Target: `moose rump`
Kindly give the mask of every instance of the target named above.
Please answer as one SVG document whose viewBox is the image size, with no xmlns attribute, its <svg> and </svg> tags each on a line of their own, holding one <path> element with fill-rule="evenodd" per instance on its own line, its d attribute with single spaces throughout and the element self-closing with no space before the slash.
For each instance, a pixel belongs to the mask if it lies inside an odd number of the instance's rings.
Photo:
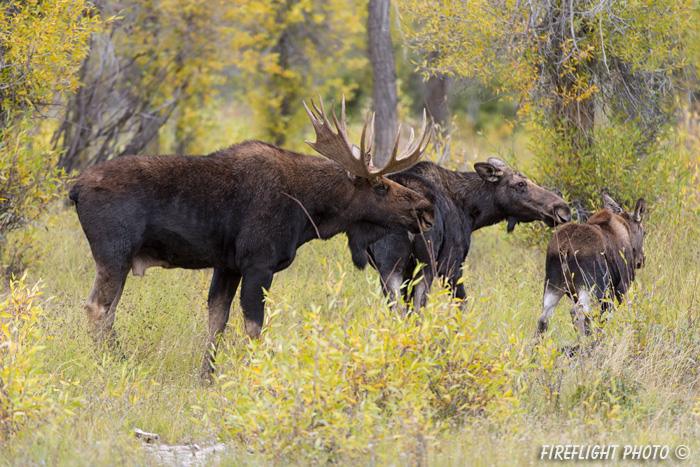
<svg viewBox="0 0 700 467">
<path fill-rule="evenodd" d="M 585 224 L 565 224 L 557 230 L 548 244 L 542 312 L 538 322 L 536 335 L 540 335 L 548 329 L 549 320 L 561 298 L 566 294 L 575 304 L 570 311 L 573 323 L 581 336 L 590 335 L 591 300 L 598 302 L 604 311 L 609 309 L 613 298 L 621 302 L 635 276 L 635 270 L 644 266 L 642 221 L 646 210 L 646 203 L 643 198 L 637 201 L 634 212 L 624 212 L 608 195 L 603 195 L 603 209 L 591 216 Z"/>
</svg>

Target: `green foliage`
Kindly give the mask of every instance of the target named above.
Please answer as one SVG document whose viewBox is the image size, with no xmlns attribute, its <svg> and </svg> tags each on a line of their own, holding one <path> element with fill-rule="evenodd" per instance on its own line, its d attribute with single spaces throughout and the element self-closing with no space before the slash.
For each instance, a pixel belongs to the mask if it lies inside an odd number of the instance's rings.
<svg viewBox="0 0 700 467">
<path fill-rule="evenodd" d="M 46 338 L 41 325 L 46 316 L 39 303 L 39 297 L 42 293 L 40 284 L 30 287 L 26 282 L 26 274 L 19 279 L 11 282 L 9 295 L 0 302 L 0 441 L 6 441 L 28 424 L 37 424 L 47 421 L 60 422 L 63 417 L 73 415 L 73 411 L 78 405 L 77 400 L 65 389 L 72 384 L 62 380 L 52 373 L 45 371 L 41 364 Z"/>
<path fill-rule="evenodd" d="M 61 186 L 60 173 L 55 167 L 55 154 L 42 148 L 42 144 L 33 138 L 29 117 L 14 119 L 11 125 L 0 130 L 0 275 L 7 278 L 19 274 L 30 263 L 37 253 L 33 248 L 33 241 L 39 220 L 47 210 L 51 202 L 58 194 L 57 189 Z"/>
<path fill-rule="evenodd" d="M 580 102 L 601 91 L 601 84 L 592 82 L 592 75 L 599 72 L 587 64 L 600 64 L 611 75 L 621 71 L 613 68 L 620 66 L 616 60 L 629 65 L 630 74 L 651 70 L 671 71 L 683 61 L 682 37 L 689 23 L 690 2 L 683 0 L 666 2 L 662 5 L 646 0 L 638 0 L 626 3 L 577 1 L 571 6 L 562 4 L 561 10 L 539 3 L 532 5 L 511 1 L 495 3 L 485 0 L 453 1 L 412 0 L 401 3 L 402 16 L 408 25 L 406 37 L 412 47 L 423 50 L 439 51 L 439 58 L 433 63 L 418 63 L 419 68 L 428 72 L 438 72 L 461 78 L 468 78 L 494 87 L 498 93 L 512 95 L 521 102 L 521 112 L 527 113 L 548 107 L 557 98 L 565 103 Z M 569 86 L 558 87 L 555 79 L 547 83 L 550 72 L 570 80 Z"/>
</svg>

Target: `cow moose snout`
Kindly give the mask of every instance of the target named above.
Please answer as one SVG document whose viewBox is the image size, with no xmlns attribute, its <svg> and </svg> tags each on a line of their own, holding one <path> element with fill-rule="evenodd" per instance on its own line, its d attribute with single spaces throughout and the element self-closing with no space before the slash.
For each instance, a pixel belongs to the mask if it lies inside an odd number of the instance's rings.
<svg viewBox="0 0 700 467">
<path fill-rule="evenodd" d="M 426 209 L 420 208 L 416 209 L 417 214 L 421 230 L 425 232 L 430 230 L 434 224 L 434 212 L 432 207 Z"/>
<path fill-rule="evenodd" d="M 555 209 L 555 219 L 558 224 L 563 224 L 567 223 L 571 221 L 571 211 L 568 205 L 563 205 L 565 206 L 560 206 Z"/>
</svg>

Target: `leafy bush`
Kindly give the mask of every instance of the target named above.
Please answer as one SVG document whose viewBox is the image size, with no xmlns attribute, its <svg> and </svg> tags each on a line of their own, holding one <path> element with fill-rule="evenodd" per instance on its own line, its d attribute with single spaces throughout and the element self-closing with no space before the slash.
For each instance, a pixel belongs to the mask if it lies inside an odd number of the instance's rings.
<svg viewBox="0 0 700 467">
<path fill-rule="evenodd" d="M 272 313 L 268 327 L 261 343 L 251 343 L 242 352 L 224 357 L 234 359 L 235 372 L 220 375 L 216 386 L 194 410 L 196 419 L 226 437 L 234 438 L 254 450 L 272 456 L 300 456 L 325 461 L 371 453 L 380 444 L 387 443 L 420 458 L 441 428 L 470 417 L 508 417 L 517 406 L 518 376 L 527 363 L 515 339 L 502 344 L 494 333 L 481 337 L 477 331 L 480 324 L 472 314 L 463 313 L 446 302 L 431 305 L 423 315 L 402 319 L 380 316 L 372 324 L 356 320 L 323 319 L 324 311 L 315 307 L 303 314 L 301 325 L 288 340 L 274 340 L 269 336 L 286 334 L 274 323 L 277 311 Z M 342 298 L 330 296 L 329 303 L 342 303 Z"/>
<path fill-rule="evenodd" d="M 53 153 L 38 148 L 32 138 L 28 117 L 14 121 L 12 126 L 0 130 L 0 274 L 8 278 L 20 274 L 33 257 L 32 249 L 34 232 L 38 225 L 39 217 L 45 213 L 50 203 L 58 194 L 58 189 L 61 185 L 60 172 L 55 167 L 56 158 Z"/>
<path fill-rule="evenodd" d="M 584 220 L 599 208 L 601 191 L 608 193 L 622 206 L 632 207 L 639 197 L 645 197 L 653 205 L 655 201 L 687 184 L 689 173 L 683 150 L 675 141 L 675 136 L 667 125 L 650 136 L 632 122 L 597 126 L 591 144 L 585 147 L 572 147 L 572 138 L 562 136 L 564 131 L 550 125 L 538 125 L 531 149 L 535 157 L 537 179 L 543 186 L 559 190 L 571 204 L 580 220 Z"/>
<path fill-rule="evenodd" d="M 26 283 L 26 274 L 18 280 L 11 282 L 10 293 L 0 304 L 0 440 L 6 440 L 29 422 L 40 422 L 50 419 L 54 421 L 72 413 L 72 409 L 77 406 L 77 402 L 64 387 L 71 385 L 40 367 L 40 358 L 45 338 L 42 329 L 42 321 L 44 314 L 38 300 L 41 293 L 41 286 L 37 284 L 31 287 Z"/>
</svg>

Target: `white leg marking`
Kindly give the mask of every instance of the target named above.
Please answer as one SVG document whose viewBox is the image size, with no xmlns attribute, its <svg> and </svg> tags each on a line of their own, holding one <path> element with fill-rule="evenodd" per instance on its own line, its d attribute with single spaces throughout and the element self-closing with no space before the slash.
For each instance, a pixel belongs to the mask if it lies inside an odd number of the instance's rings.
<svg viewBox="0 0 700 467">
<path fill-rule="evenodd" d="M 537 334 L 545 333 L 548 328 L 548 323 L 560 300 L 564 295 L 563 291 L 551 288 L 547 288 L 544 293 L 542 311 L 538 321 Z"/>
</svg>

